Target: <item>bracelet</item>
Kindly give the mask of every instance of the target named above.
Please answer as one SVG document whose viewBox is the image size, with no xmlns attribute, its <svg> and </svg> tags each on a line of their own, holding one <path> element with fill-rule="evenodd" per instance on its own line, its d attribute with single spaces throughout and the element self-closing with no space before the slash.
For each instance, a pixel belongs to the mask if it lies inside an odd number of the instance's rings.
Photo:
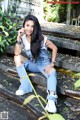
<svg viewBox="0 0 80 120">
<path fill-rule="evenodd" d="M 21 45 L 21 41 L 18 41 L 15 43 Z"/>
<path fill-rule="evenodd" d="M 52 61 L 52 62 L 54 65 L 56 61 Z"/>
<path fill-rule="evenodd" d="M 51 67 L 55 66 L 54 65 L 54 63 L 51 63 Z"/>
</svg>

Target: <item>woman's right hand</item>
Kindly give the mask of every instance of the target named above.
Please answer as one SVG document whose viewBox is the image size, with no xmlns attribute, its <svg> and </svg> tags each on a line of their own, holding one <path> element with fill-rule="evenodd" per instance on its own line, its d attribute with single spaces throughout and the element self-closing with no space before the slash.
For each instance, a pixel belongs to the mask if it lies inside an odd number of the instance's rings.
<svg viewBox="0 0 80 120">
<path fill-rule="evenodd" d="M 21 28 L 18 32 L 17 41 L 21 41 L 22 39 L 22 37 L 25 33 L 25 28 Z"/>
</svg>

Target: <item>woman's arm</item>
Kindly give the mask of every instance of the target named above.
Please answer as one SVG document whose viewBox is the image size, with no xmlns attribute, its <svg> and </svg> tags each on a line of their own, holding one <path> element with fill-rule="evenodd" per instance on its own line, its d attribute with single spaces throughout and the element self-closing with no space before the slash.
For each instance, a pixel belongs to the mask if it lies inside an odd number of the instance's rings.
<svg viewBox="0 0 80 120">
<path fill-rule="evenodd" d="M 23 47 L 22 42 L 22 37 L 25 32 L 25 30 L 26 29 L 22 28 L 18 31 L 17 42 L 14 49 L 14 53 L 15 55 L 19 55 L 21 52 Z"/>
<path fill-rule="evenodd" d="M 52 61 L 51 62 L 54 67 L 54 64 L 56 60 L 57 50 L 58 50 L 56 46 L 49 40 L 46 41 L 46 46 L 52 50 Z"/>
<path fill-rule="evenodd" d="M 15 55 L 19 55 L 21 53 L 22 49 L 21 45 L 16 43 L 14 50 L 14 53 Z"/>
</svg>

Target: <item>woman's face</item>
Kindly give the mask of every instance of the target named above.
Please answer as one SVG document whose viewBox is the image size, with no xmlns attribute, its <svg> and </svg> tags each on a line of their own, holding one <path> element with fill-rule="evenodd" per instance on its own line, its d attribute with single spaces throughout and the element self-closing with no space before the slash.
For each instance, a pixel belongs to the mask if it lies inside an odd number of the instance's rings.
<svg viewBox="0 0 80 120">
<path fill-rule="evenodd" d="M 27 36 L 31 36 L 32 32 L 33 34 L 34 26 L 34 21 L 30 20 L 29 20 L 25 22 L 25 27 L 24 25 L 25 31 Z"/>
</svg>

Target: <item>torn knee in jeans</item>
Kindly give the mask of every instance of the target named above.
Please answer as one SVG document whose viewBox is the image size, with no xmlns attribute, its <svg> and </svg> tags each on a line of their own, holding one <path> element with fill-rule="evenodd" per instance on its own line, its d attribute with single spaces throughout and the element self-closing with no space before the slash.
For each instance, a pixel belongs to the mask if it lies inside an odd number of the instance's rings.
<svg viewBox="0 0 80 120">
<path fill-rule="evenodd" d="M 47 72 L 48 76 L 50 74 L 54 71 L 56 70 L 54 68 L 50 68 L 48 71 L 46 68 L 44 70 L 46 74 Z"/>
<path fill-rule="evenodd" d="M 56 92 L 52 90 L 48 90 L 47 93 L 52 95 L 56 95 Z"/>
<path fill-rule="evenodd" d="M 21 55 L 16 55 L 18 56 L 14 56 L 14 60 L 15 64 L 17 67 L 23 64 L 27 59 L 28 58 L 26 58 Z"/>
</svg>

